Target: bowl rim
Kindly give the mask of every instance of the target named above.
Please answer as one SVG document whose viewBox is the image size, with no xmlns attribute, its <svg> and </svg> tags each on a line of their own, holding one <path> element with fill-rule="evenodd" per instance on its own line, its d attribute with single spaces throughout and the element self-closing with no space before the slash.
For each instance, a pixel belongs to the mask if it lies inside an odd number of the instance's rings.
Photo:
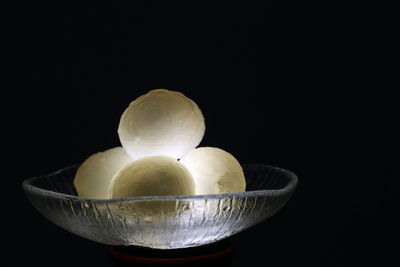
<svg viewBox="0 0 400 267">
<path fill-rule="evenodd" d="M 287 194 L 295 189 L 298 183 L 298 178 L 296 174 L 291 171 L 275 166 L 264 164 L 252 163 L 248 163 L 241 166 L 257 166 L 272 169 L 282 173 L 289 178 L 289 182 L 282 188 L 278 189 L 257 190 L 233 193 L 214 194 L 196 195 L 168 196 L 147 196 L 123 198 L 111 199 L 101 199 L 85 198 L 73 195 L 53 191 L 41 188 L 33 185 L 33 182 L 40 179 L 51 176 L 56 176 L 63 172 L 68 171 L 79 166 L 79 164 L 71 165 L 45 175 L 36 176 L 24 180 L 22 183 L 23 190 L 27 193 L 31 193 L 43 196 L 52 197 L 65 200 L 86 202 L 95 203 L 111 203 L 139 201 L 168 200 L 180 200 L 184 201 L 208 199 L 218 199 L 240 197 L 276 196 Z"/>
</svg>

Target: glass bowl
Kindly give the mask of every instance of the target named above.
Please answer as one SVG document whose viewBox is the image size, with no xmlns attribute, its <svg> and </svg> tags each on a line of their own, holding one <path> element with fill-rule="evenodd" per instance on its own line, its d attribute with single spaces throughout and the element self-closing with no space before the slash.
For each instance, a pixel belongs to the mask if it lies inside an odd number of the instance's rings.
<svg viewBox="0 0 400 267">
<path fill-rule="evenodd" d="M 297 184 L 297 178 L 295 174 L 289 171 L 272 166 L 257 164 L 249 164 L 243 166 L 247 184 L 246 192 L 225 194 L 185 196 L 136 197 L 131 198 L 102 200 L 81 198 L 77 196 L 73 181 L 78 165 L 65 168 L 49 175 L 27 179 L 23 183 L 23 188 L 32 205 L 45 217 L 51 222 L 68 231 L 85 238 L 105 244 L 116 245 L 131 245 L 162 249 L 171 249 L 193 247 L 215 242 L 233 235 L 260 222 L 273 215 L 284 206 L 291 196 Z"/>
</svg>

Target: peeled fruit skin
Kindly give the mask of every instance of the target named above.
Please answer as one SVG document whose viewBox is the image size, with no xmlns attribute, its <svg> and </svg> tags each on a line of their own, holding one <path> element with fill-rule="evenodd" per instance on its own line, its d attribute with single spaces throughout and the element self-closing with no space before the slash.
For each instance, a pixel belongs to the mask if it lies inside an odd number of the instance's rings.
<svg viewBox="0 0 400 267">
<path fill-rule="evenodd" d="M 213 194 L 229 193 L 244 192 L 246 187 L 246 182 L 242 167 L 236 159 L 229 153 L 221 149 L 212 147 L 201 147 L 193 150 L 179 161 L 188 168 L 194 179 L 196 187 L 196 195 Z"/>
<path fill-rule="evenodd" d="M 127 165 L 112 178 L 109 189 L 109 198 L 121 198 L 145 196 L 192 195 L 195 193 L 195 186 L 192 175 L 187 168 L 171 157 L 163 156 L 152 156 L 139 159 Z"/>
<path fill-rule="evenodd" d="M 197 146 L 201 141 L 204 134 L 205 128 L 204 118 L 197 104 L 179 92 L 162 89 L 155 89 L 131 102 L 129 106 L 124 112 L 121 117 L 118 130 L 119 137 L 122 145 L 129 155 L 136 159 L 143 157 L 162 155 L 178 159 L 182 157 Z"/>
<path fill-rule="evenodd" d="M 109 184 L 114 175 L 129 163 L 133 161 L 133 160 L 125 151 L 122 147 L 116 147 L 111 149 L 91 155 L 89 158 L 84 161 L 78 169 L 74 179 L 74 185 L 79 196 L 84 198 L 99 199 L 107 199 L 108 197 Z"/>
</svg>

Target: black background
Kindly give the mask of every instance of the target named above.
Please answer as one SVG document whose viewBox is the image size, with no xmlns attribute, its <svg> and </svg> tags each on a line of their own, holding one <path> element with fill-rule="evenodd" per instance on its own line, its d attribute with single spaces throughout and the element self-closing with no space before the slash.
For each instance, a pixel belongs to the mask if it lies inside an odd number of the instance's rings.
<svg viewBox="0 0 400 267">
<path fill-rule="evenodd" d="M 397 38 L 399 22 L 394 7 L 297 5 L 278 6 L 272 5 L 231 4 L 224 6 L 181 5 L 175 8 L 166 3 L 156 5 L 118 6 L 114 5 L 69 7 L 65 6 L 34 5 L 21 8 L 11 21 L 12 59 L 9 68 L 16 71 L 11 83 L 3 88 L 2 104 L 5 136 L 3 201 L 5 208 L 2 215 L 8 255 L 20 263 L 27 263 L 31 266 L 96 266 L 110 266 L 105 246 L 74 236 L 49 223 L 34 210 L 23 195 L 20 184 L 26 178 L 47 173 L 84 160 L 91 154 L 119 145 L 116 129 L 122 112 L 133 99 L 154 88 L 165 88 L 183 92 L 200 106 L 206 119 L 206 134 L 200 146 L 216 146 L 233 153 L 241 163 L 265 163 L 289 169 L 298 174 L 300 182 L 295 194 L 284 209 L 271 219 L 234 237 L 237 249 L 234 266 L 261 266 L 261 261 L 268 262 L 270 266 L 353 266 L 373 262 L 382 264 L 396 258 L 395 215 L 399 210 L 395 202 L 399 191 L 397 187 L 399 103 L 398 97 L 400 64 Z"/>
</svg>

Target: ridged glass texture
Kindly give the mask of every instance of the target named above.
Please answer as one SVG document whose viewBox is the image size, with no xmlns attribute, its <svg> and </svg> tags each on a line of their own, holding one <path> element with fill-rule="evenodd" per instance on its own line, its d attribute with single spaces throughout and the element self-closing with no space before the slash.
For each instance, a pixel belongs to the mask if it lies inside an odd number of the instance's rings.
<svg viewBox="0 0 400 267">
<path fill-rule="evenodd" d="M 221 240 L 252 226 L 275 214 L 290 198 L 297 184 L 297 177 L 292 172 L 271 166 L 251 164 L 243 166 L 247 183 L 247 191 L 242 193 L 194 196 L 183 196 L 141 197 L 121 199 L 105 200 L 84 199 L 77 196 L 73 181 L 77 166 L 68 167 L 49 175 L 28 179 L 23 182 L 23 188 L 28 198 L 33 205 L 42 215 L 55 224 L 68 231 L 85 238 L 105 244 L 118 245 L 132 245 L 163 249 L 171 249 L 198 246 Z"/>
</svg>

